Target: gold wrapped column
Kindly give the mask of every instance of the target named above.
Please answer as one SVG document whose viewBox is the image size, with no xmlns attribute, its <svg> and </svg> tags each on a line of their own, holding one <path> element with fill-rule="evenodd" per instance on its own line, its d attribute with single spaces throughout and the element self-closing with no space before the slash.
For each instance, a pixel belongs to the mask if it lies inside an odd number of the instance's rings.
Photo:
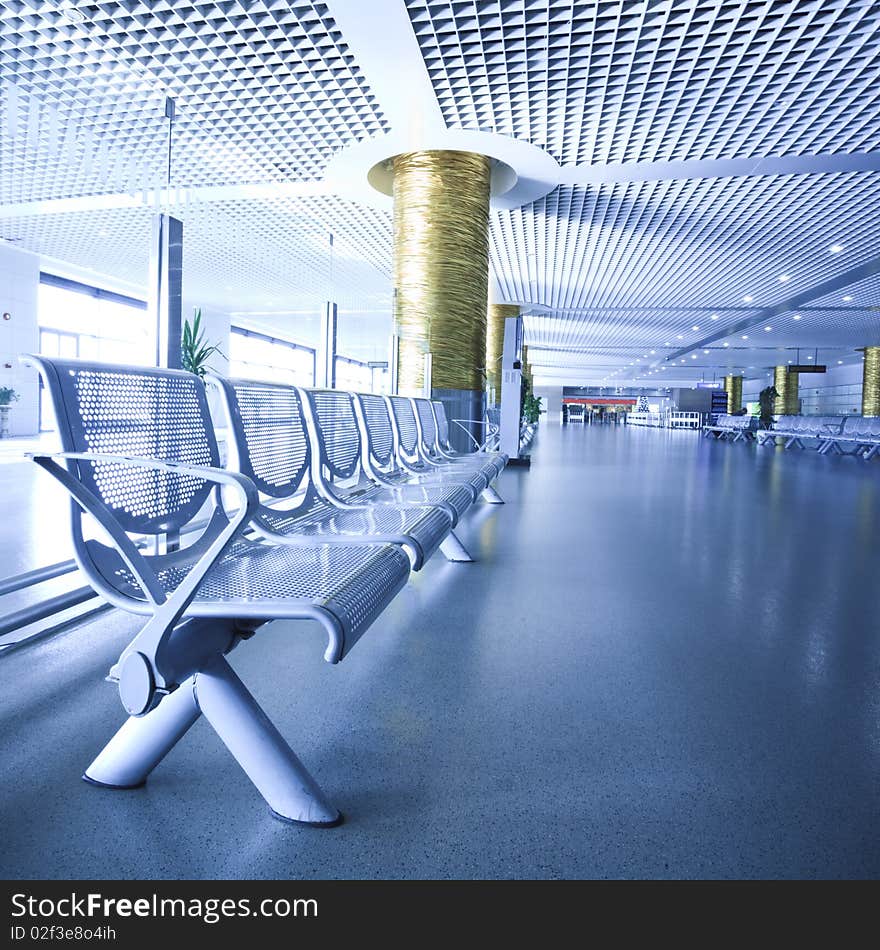
<svg viewBox="0 0 880 950">
<path fill-rule="evenodd" d="M 863 378 L 862 415 L 866 417 L 875 417 L 880 416 L 880 346 L 869 346 L 864 348 Z"/>
<path fill-rule="evenodd" d="M 519 313 L 519 306 L 510 304 L 499 304 L 491 303 L 488 308 L 486 343 L 486 391 L 489 398 L 494 394 L 494 404 L 501 406 L 502 374 L 501 363 L 503 351 L 505 320 L 510 317 L 516 317 Z"/>
<path fill-rule="evenodd" d="M 727 414 L 733 414 L 739 412 L 742 408 L 743 376 L 727 375 L 724 380 L 724 388 L 727 394 Z"/>
<path fill-rule="evenodd" d="M 775 367 L 774 378 L 774 386 L 778 394 L 775 401 L 774 410 L 774 415 L 798 415 L 800 409 L 798 392 L 799 378 L 798 373 L 788 373 L 788 365 Z"/>
<path fill-rule="evenodd" d="M 438 150 L 400 154 L 393 159 L 393 192 L 395 321 L 399 337 L 398 386 L 401 394 L 420 394 L 424 385 L 424 354 L 432 353 L 432 389 L 482 393 L 486 359 L 486 333 L 488 285 L 488 219 L 490 184 L 490 161 L 486 156 L 460 151 Z"/>
</svg>

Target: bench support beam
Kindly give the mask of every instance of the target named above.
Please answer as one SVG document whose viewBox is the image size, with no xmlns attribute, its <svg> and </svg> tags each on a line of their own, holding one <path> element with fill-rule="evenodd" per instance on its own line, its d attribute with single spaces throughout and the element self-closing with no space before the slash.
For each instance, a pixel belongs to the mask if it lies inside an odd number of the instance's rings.
<svg viewBox="0 0 880 950">
<path fill-rule="evenodd" d="M 490 504 L 504 504 L 504 501 L 493 486 L 489 485 L 481 493 L 483 500 Z"/>
<path fill-rule="evenodd" d="M 473 558 L 453 531 L 450 531 L 446 538 L 441 542 L 440 549 L 448 561 L 459 562 L 472 562 Z"/>
<path fill-rule="evenodd" d="M 286 821 L 328 827 L 340 824 L 342 817 L 326 798 L 314 780 L 224 658 L 218 655 L 145 716 L 129 718 L 85 772 L 84 779 L 93 784 L 120 789 L 127 789 L 142 786 L 150 773 L 203 714 L 263 797 L 276 817 Z"/>
</svg>

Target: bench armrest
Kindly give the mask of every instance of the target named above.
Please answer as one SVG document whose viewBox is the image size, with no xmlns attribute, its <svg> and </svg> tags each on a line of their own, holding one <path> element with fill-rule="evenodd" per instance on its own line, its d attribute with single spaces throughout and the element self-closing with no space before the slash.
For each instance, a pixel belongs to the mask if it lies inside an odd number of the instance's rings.
<svg viewBox="0 0 880 950">
<path fill-rule="evenodd" d="M 259 495 L 253 482 L 242 474 L 205 466 L 197 466 L 176 462 L 112 454 L 64 452 L 51 454 L 27 453 L 30 458 L 62 483 L 79 505 L 104 528 L 153 607 L 153 615 L 142 630 L 126 648 L 111 671 L 110 678 L 122 681 L 124 664 L 130 658 L 136 661 L 133 665 L 146 663 L 151 681 L 147 697 L 134 709 L 122 699 L 131 714 L 147 712 L 173 684 L 167 682 L 157 662 L 157 656 L 178 620 L 195 595 L 202 580 L 230 543 L 250 521 L 259 504 Z M 63 466 L 58 461 L 70 461 L 108 463 L 193 476 L 220 486 L 227 485 L 235 488 L 241 503 L 172 593 L 165 592 L 152 568 L 122 528 L 108 506 Z"/>
</svg>

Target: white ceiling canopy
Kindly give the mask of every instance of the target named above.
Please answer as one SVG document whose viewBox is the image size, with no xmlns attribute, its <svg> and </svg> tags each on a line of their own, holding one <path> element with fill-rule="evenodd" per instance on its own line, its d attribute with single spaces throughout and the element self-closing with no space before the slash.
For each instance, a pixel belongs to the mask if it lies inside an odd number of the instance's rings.
<svg viewBox="0 0 880 950">
<path fill-rule="evenodd" d="M 187 295 L 235 312 L 308 311 L 332 294 L 346 308 L 362 311 L 390 309 L 391 231 L 389 211 L 346 194 L 327 169 L 354 150 L 401 138 L 418 128 L 454 135 L 507 136 L 545 156 L 532 202 L 491 212 L 491 264 L 501 297 L 525 305 L 527 340 L 547 365 L 590 383 L 612 372 L 632 380 L 657 373 L 724 372 L 744 365 L 746 374 L 762 375 L 784 349 L 798 346 L 854 355 L 856 346 L 879 342 L 880 220 L 880 5 L 870 0 L 374 0 L 227 0 L 94 2 L 0 1 L 0 239 L 137 284 L 146 281 L 149 216 L 156 207 L 170 208 L 184 220 Z M 164 97 L 176 99 L 170 189 Z"/>
</svg>

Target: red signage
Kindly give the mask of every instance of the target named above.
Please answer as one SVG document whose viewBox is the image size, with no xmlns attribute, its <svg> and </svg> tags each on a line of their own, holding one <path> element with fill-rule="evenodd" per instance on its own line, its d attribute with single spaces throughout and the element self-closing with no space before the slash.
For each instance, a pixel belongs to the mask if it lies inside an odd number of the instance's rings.
<svg viewBox="0 0 880 950">
<path fill-rule="evenodd" d="M 627 397 L 563 397 L 563 404 L 600 405 L 617 405 L 628 406 L 635 405 L 637 401 L 635 398 Z"/>
</svg>

